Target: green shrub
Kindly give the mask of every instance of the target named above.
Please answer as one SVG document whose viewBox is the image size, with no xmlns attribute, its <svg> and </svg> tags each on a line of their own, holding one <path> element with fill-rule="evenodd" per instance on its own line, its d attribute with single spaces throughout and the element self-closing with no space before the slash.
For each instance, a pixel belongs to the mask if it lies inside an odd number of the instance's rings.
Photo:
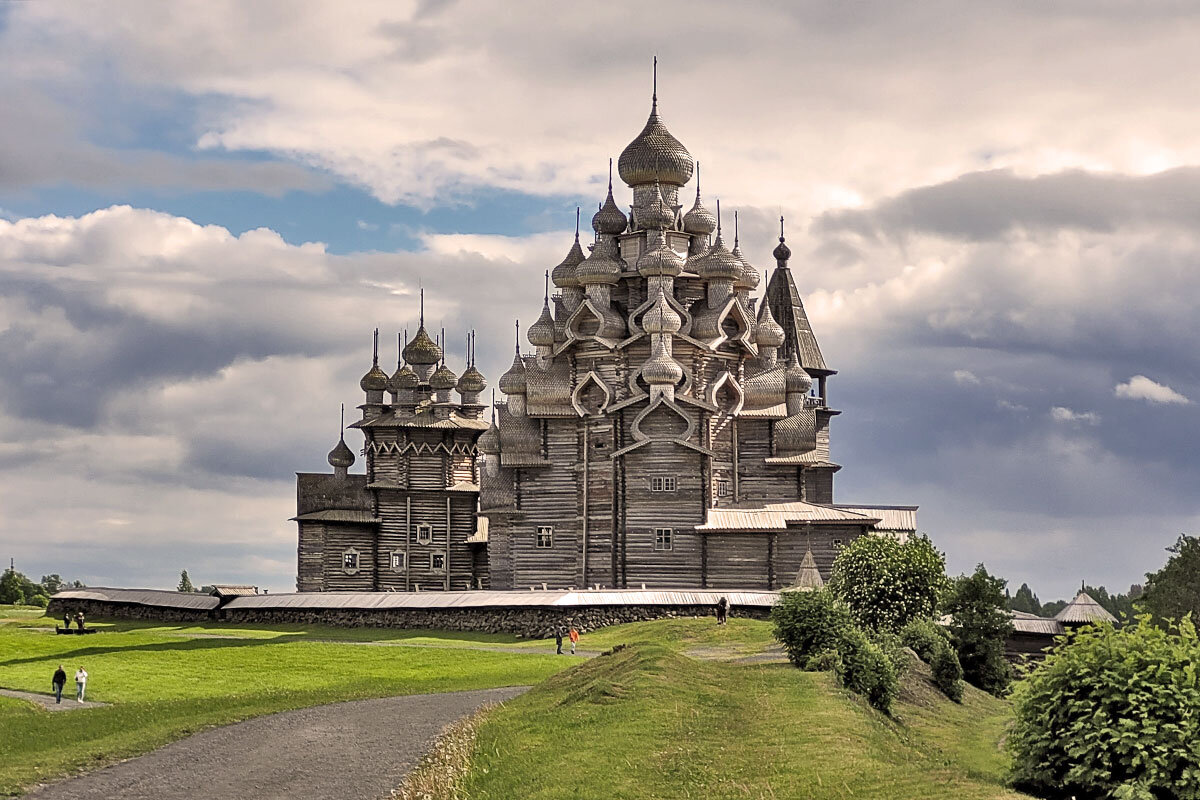
<svg viewBox="0 0 1200 800">
<path fill-rule="evenodd" d="M 1003 694 L 1012 678 L 1011 666 L 1004 656 L 1005 640 L 1012 631 L 1011 619 L 1006 609 L 1005 581 L 990 575 L 980 563 L 973 574 L 954 579 L 944 601 L 943 608 L 952 618 L 950 626 L 951 639 L 967 681 L 981 689 L 997 695 Z"/>
<path fill-rule="evenodd" d="M 899 684 L 895 668 L 883 649 L 858 628 L 850 627 L 844 634 L 838 647 L 839 667 L 836 673 L 842 685 L 848 689 L 865 697 L 870 705 L 883 712 L 890 713 L 892 702 L 898 692 Z"/>
<path fill-rule="evenodd" d="M 834 594 L 848 605 L 855 621 L 866 630 L 898 632 L 910 619 L 932 616 L 946 583 L 944 557 L 925 536 L 914 537 L 903 544 L 888 536 L 864 535 L 855 539 L 841 551 L 835 561 L 829 587 Z"/>
<path fill-rule="evenodd" d="M 789 658 L 797 667 L 806 668 L 811 657 L 827 651 L 838 649 L 838 643 L 846 630 L 854 625 L 847 608 L 839 602 L 826 589 L 807 592 L 784 592 L 772 609 L 771 614 L 776 639 L 782 643 Z"/>
<path fill-rule="evenodd" d="M 1119 630 L 1107 625 L 1092 625 L 1070 635 L 1016 687 L 1013 696 L 1016 720 L 1007 745 L 1013 756 L 1014 781 L 1021 787 L 1048 797 L 1113 798 L 1119 800 L 1156 800 L 1160 798 L 1198 799 L 1200 790 L 1200 641 L 1189 617 L 1165 630 L 1151 625 L 1146 614 L 1133 626 Z"/>
<path fill-rule="evenodd" d="M 913 650 L 922 661 L 930 665 L 935 685 L 949 698 L 957 702 L 961 702 L 963 691 L 963 671 L 953 647 L 951 646 L 948 633 L 943 627 L 928 619 L 917 619 L 909 622 L 900 633 L 899 638 L 902 643 Z"/>
<path fill-rule="evenodd" d="M 841 664 L 840 657 L 837 650 L 831 649 L 817 654 L 809 658 L 804 668 L 807 671 L 815 672 L 819 671 L 838 672 L 841 668 Z"/>
<path fill-rule="evenodd" d="M 868 638 L 879 647 L 893 667 L 893 669 L 897 676 L 903 675 L 908 669 L 910 665 L 910 657 L 903 642 L 897 634 L 884 631 L 868 633 Z"/>
</svg>

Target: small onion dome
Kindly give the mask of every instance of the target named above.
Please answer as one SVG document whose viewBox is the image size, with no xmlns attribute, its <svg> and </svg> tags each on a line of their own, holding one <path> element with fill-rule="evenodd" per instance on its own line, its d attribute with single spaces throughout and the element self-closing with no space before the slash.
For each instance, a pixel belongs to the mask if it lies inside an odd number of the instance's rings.
<svg viewBox="0 0 1200 800">
<path fill-rule="evenodd" d="M 388 388 L 389 378 L 376 364 L 360 379 L 360 388 L 365 392 L 378 391 L 383 392 Z"/>
<path fill-rule="evenodd" d="M 812 386 L 812 378 L 799 363 L 796 353 L 793 351 L 791 358 L 785 370 L 786 392 L 790 394 L 795 393 L 807 394 Z"/>
<path fill-rule="evenodd" d="M 648 333 L 659 334 L 672 334 L 678 332 L 682 325 L 682 319 L 666 300 L 665 295 L 660 292 L 656 304 L 643 316 L 642 323 L 643 327 Z"/>
<path fill-rule="evenodd" d="M 773 251 L 772 256 L 779 262 L 785 262 L 790 259 L 791 253 L 790 248 L 786 245 L 784 237 L 781 235 L 779 238 L 779 243 Z"/>
<path fill-rule="evenodd" d="M 643 366 L 642 374 L 647 383 L 654 385 L 675 385 L 683 376 L 683 371 L 681 366 L 660 348 Z"/>
<path fill-rule="evenodd" d="M 612 255 L 610 246 L 606 242 L 602 241 L 597 243 L 591 254 L 575 268 L 575 275 L 581 285 L 598 284 L 604 284 L 615 285 L 618 281 L 621 271 L 621 266 Z"/>
<path fill-rule="evenodd" d="M 407 363 L 424 366 L 436 364 L 441 360 L 442 354 L 441 349 L 428 334 L 422 325 L 410 342 L 406 344 L 403 350 L 403 358 Z"/>
<path fill-rule="evenodd" d="M 718 231 L 717 237 L 711 248 L 698 261 L 696 268 L 697 273 L 703 280 L 724 280 L 733 281 L 738 279 L 742 274 L 742 264 L 725 246 Z"/>
<path fill-rule="evenodd" d="M 391 379 L 391 390 L 395 392 L 403 390 L 409 390 L 418 388 L 419 380 L 414 371 L 409 366 L 404 365 L 395 372 Z"/>
<path fill-rule="evenodd" d="M 618 160 L 618 171 L 621 178 L 627 185 L 632 186 L 651 183 L 658 179 L 661 183 L 682 186 L 691 179 L 694 168 L 694 160 L 683 145 L 668 131 L 658 115 L 655 101 L 645 127 L 622 152 Z"/>
<path fill-rule="evenodd" d="M 516 354 L 512 366 L 499 378 L 499 389 L 505 394 L 524 394 L 526 390 L 526 369 L 521 356 Z"/>
<path fill-rule="evenodd" d="M 430 376 L 429 383 L 430 387 L 436 391 L 447 391 L 455 388 L 457 384 L 458 379 L 454 372 L 443 364 Z"/>
<path fill-rule="evenodd" d="M 593 217 L 592 222 L 593 228 L 597 233 L 615 235 L 623 233 L 628 226 L 628 219 L 615 202 L 610 184 L 605 202 Z"/>
<path fill-rule="evenodd" d="M 756 341 L 759 346 L 772 347 L 778 347 L 782 345 L 785 339 L 785 333 L 783 329 L 774 318 L 770 310 L 769 304 L 764 297 L 762 304 L 762 308 L 757 321 L 757 327 Z"/>
<path fill-rule="evenodd" d="M 330 465 L 336 468 L 349 468 L 355 463 L 355 457 L 353 453 L 342 438 L 339 442 L 327 455 L 327 460 Z"/>
<path fill-rule="evenodd" d="M 686 232 L 696 235 L 710 235 L 716 230 L 717 221 L 714 215 L 701 204 L 700 195 L 698 189 L 695 204 L 683 217 L 683 228 Z"/>
<path fill-rule="evenodd" d="M 649 229 L 664 230 L 673 226 L 675 222 L 675 214 L 674 209 L 666 204 L 661 192 L 661 187 L 656 181 L 655 194 L 647 205 L 638 215 L 638 222 L 645 228 Z"/>
<path fill-rule="evenodd" d="M 500 434 L 494 419 L 493 419 L 488 429 L 482 434 L 478 440 L 477 445 L 480 451 L 487 455 L 494 455 L 501 452 L 500 439 Z"/>
<path fill-rule="evenodd" d="M 577 236 L 569 252 L 560 264 L 553 268 L 551 278 L 556 287 L 561 288 L 575 287 L 579 285 L 575 275 L 575 269 L 585 258 Z"/>
<path fill-rule="evenodd" d="M 527 340 L 536 347 L 552 347 L 554 343 L 555 325 L 547 303 L 544 303 L 541 314 L 536 322 L 527 329 Z"/>
<path fill-rule="evenodd" d="M 761 279 L 756 268 L 751 265 L 742 254 L 736 237 L 735 238 L 735 244 L 731 253 L 740 264 L 742 268 L 741 274 L 735 281 L 734 286 L 735 290 L 745 289 L 748 290 L 754 290 L 759 284 Z"/>
<path fill-rule="evenodd" d="M 472 364 L 467 368 L 459 379 L 456 388 L 459 393 L 481 393 L 488 387 L 485 379 L 481 372 Z"/>
<path fill-rule="evenodd" d="M 684 258 L 678 254 L 663 241 L 654 247 L 647 250 L 640 255 L 636 263 L 639 273 L 644 277 L 666 276 L 676 277 L 684 270 L 686 263 Z"/>
</svg>

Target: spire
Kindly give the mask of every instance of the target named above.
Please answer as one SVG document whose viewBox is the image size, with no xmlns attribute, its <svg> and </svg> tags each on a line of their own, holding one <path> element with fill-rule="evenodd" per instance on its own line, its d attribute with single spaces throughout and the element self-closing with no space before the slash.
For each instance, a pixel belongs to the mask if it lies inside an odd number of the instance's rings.
<svg viewBox="0 0 1200 800">
<path fill-rule="evenodd" d="M 695 164 L 696 186 L 696 198 L 698 202 L 701 195 L 700 172 L 700 162 L 697 160 Z"/>
<path fill-rule="evenodd" d="M 656 54 L 653 58 L 652 76 L 652 113 L 657 113 L 657 58 Z"/>
<path fill-rule="evenodd" d="M 403 346 L 407 336 L 407 329 L 405 328 L 403 333 L 398 333 L 398 346 L 397 367 L 397 371 L 403 366 Z"/>
<path fill-rule="evenodd" d="M 515 353 L 519 358 L 520 352 L 519 325 L 519 318 L 515 322 Z"/>
<path fill-rule="evenodd" d="M 419 323 L 420 327 L 424 328 L 424 302 L 423 287 L 420 290 L 420 310 Z"/>
<path fill-rule="evenodd" d="M 575 235 L 575 242 L 578 243 L 579 241 L 580 227 L 580 212 L 581 210 L 579 206 L 577 206 L 576 222 Z M 611 161 L 610 163 L 610 182 L 611 180 Z"/>
<path fill-rule="evenodd" d="M 549 270 L 545 270 L 545 275 L 544 303 L 544 306 L 548 307 L 549 285 L 550 278 L 550 274 Z"/>
<path fill-rule="evenodd" d="M 735 251 L 739 246 L 739 239 L 738 212 L 739 211 L 735 210 L 735 232 L 734 245 Z"/>
<path fill-rule="evenodd" d="M 378 367 L 379 335 L 379 329 L 375 327 L 373 334 L 373 367 Z"/>
<path fill-rule="evenodd" d="M 784 229 L 784 218 L 781 214 L 780 219 L 780 230 L 779 243 L 773 252 L 773 256 L 776 258 L 778 267 L 783 268 L 787 268 L 787 262 L 791 255 L 791 252 L 785 242 Z"/>
<path fill-rule="evenodd" d="M 716 207 L 717 225 L 716 232 L 718 239 L 721 237 L 722 228 L 721 224 L 721 220 L 720 201 L 718 197 L 716 203 Z"/>
</svg>

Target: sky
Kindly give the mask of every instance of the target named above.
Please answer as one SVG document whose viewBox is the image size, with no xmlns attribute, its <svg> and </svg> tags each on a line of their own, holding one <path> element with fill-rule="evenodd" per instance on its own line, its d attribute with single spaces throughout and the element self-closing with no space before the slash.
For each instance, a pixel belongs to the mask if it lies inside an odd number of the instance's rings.
<svg viewBox="0 0 1200 800">
<path fill-rule="evenodd" d="M 603 198 L 609 162 L 642 127 L 649 109 L 651 58 L 658 55 L 660 113 L 701 165 L 705 199 L 739 211 L 741 247 L 753 265 L 771 267 L 779 215 L 786 217 L 792 269 L 829 365 L 840 372 L 830 380 L 838 502 L 919 504 L 919 521 L 959 574 L 981 562 L 1015 588 L 1025 581 L 1045 600 L 1069 596 L 1082 581 L 1122 591 L 1162 564 L 1177 534 L 1200 529 L 1200 121 L 1193 84 L 1200 67 L 1200 5 L 1182 2 L 744 2 L 603 3 L 303 2 L 296 0 L 67 3 L 44 0 L 0 5 L 0 554 L 34 578 L 53 572 L 94 585 L 172 587 L 186 568 L 196 583 L 249 581 L 278 592 L 295 589 L 295 471 L 321 471 L 338 434 L 338 406 L 362 403 L 357 381 L 370 365 L 371 330 L 381 328 L 383 364 L 394 369 L 397 333 L 416 326 L 418 287 L 425 287 L 427 321 L 447 331 L 450 367 L 461 372 L 465 331 L 478 330 L 478 364 L 493 385 L 511 358 L 513 319 L 535 319 L 544 275 L 570 248 L 577 205 L 587 211 Z"/>
</svg>

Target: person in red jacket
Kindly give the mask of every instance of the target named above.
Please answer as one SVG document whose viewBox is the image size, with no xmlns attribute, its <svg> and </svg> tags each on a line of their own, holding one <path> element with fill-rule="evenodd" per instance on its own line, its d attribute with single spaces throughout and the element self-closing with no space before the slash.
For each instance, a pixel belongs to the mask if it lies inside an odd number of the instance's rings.
<svg viewBox="0 0 1200 800">
<path fill-rule="evenodd" d="M 576 648 L 580 635 L 577 629 L 573 626 L 569 630 L 570 650 L 572 655 L 576 654 Z"/>
</svg>

